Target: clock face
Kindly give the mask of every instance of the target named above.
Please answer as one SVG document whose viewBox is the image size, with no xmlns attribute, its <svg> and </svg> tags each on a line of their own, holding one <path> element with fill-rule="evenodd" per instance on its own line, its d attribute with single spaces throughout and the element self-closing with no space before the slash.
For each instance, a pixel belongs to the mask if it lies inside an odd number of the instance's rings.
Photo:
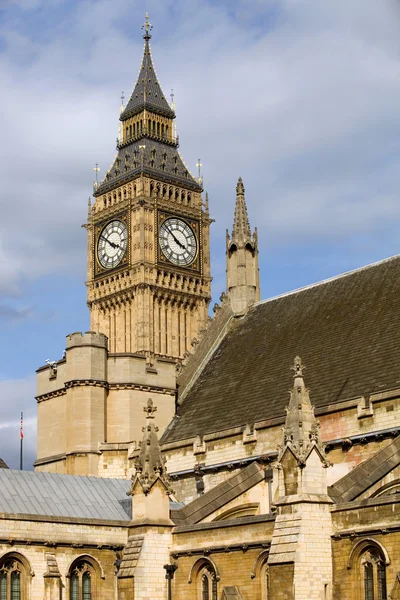
<svg viewBox="0 0 400 600">
<path fill-rule="evenodd" d="M 197 251 L 197 243 L 195 235 L 191 227 L 184 220 L 177 218 L 167 218 L 161 225 L 159 231 L 159 242 L 162 253 L 172 263 L 177 266 L 188 266 L 194 261 Z"/>
<path fill-rule="evenodd" d="M 101 265 L 105 268 L 114 268 L 120 263 L 126 253 L 128 237 L 126 225 L 121 220 L 113 220 L 104 227 L 98 239 L 98 259 Z"/>
</svg>

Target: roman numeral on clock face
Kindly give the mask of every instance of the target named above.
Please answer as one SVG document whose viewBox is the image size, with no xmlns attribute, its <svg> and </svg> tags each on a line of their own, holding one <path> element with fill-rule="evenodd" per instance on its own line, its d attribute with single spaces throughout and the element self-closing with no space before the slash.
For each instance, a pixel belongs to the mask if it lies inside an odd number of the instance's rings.
<svg viewBox="0 0 400 600">
<path fill-rule="evenodd" d="M 106 225 L 102 230 L 98 238 L 98 242 L 97 251 L 99 263 L 105 268 L 114 268 L 121 262 L 127 250 L 128 238 L 126 224 L 119 220 L 113 220 Z"/>
<path fill-rule="evenodd" d="M 177 266 L 188 266 L 195 260 L 197 253 L 197 242 L 195 234 L 189 224 L 183 220 L 178 218 L 168 218 L 161 224 L 159 232 L 159 245 L 164 257 Z"/>
</svg>

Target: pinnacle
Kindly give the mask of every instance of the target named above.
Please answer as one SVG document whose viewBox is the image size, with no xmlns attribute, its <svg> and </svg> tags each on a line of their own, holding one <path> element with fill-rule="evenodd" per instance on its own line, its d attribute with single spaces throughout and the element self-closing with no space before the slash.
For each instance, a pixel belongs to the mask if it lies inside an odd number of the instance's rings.
<svg viewBox="0 0 400 600">
<path fill-rule="evenodd" d="M 151 54 L 149 41 L 151 37 L 149 33 L 152 27 L 148 22 L 148 17 L 146 13 L 146 22 L 143 27 L 145 30 L 144 40 L 145 40 L 143 56 L 138 78 L 136 82 L 135 87 L 126 106 L 119 118 L 123 121 L 140 112 L 146 108 L 154 112 L 173 119 L 175 116 L 174 112 L 167 101 L 159 84 L 153 63 Z"/>
<path fill-rule="evenodd" d="M 169 485 L 169 479 L 165 467 L 165 459 L 162 454 L 157 434 L 158 428 L 153 424 L 154 414 L 157 409 L 150 398 L 143 410 L 146 414 L 146 424 L 143 428 L 143 438 L 141 444 L 140 451 L 134 462 L 136 473 L 133 480 L 132 487 L 132 491 L 136 480 L 141 484 L 144 494 L 147 495 L 157 480 L 161 480 L 169 494 L 171 491 Z"/>
<path fill-rule="evenodd" d="M 305 386 L 303 375 L 304 366 L 299 356 L 295 357 L 294 364 L 291 368 L 294 372 L 294 378 L 293 387 L 290 393 L 290 399 L 288 407 L 284 429 L 284 449 L 288 444 L 295 452 L 299 458 L 304 457 L 312 446 L 317 445 L 323 457 L 323 451 L 319 433 L 319 423 L 314 414 L 314 409 L 310 401 L 308 389 Z"/>
<path fill-rule="evenodd" d="M 242 239 L 247 239 L 251 238 L 251 233 L 246 204 L 244 194 L 245 190 L 241 176 L 238 181 L 236 188 L 236 203 L 235 208 L 233 229 L 232 234 L 232 238 L 237 240 Z"/>
</svg>

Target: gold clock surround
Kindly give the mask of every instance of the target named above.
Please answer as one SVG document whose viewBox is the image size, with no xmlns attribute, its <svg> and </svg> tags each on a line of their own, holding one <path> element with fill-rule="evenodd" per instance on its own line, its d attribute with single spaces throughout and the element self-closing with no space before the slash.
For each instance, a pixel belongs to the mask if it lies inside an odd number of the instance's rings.
<svg viewBox="0 0 400 600">
<path fill-rule="evenodd" d="M 199 220 L 184 215 L 162 210 L 158 210 L 156 214 L 156 221 L 157 225 L 156 230 L 156 242 L 157 254 L 156 259 L 159 267 L 167 267 L 179 271 L 199 273 L 201 272 L 201 232 Z M 171 218 L 180 220 L 187 224 L 193 232 L 196 240 L 196 253 L 193 261 L 188 265 L 177 265 L 165 257 L 160 247 L 159 236 L 161 227 L 164 222 Z"/>
<path fill-rule="evenodd" d="M 128 266 L 130 261 L 130 234 L 129 211 L 124 211 L 126 212 L 109 215 L 107 219 L 103 219 L 95 224 L 94 229 L 94 243 L 93 247 L 94 273 L 94 277 L 100 277 L 110 273 L 112 273 Z M 115 267 L 109 268 L 103 266 L 100 262 L 97 250 L 100 236 L 105 227 L 112 221 L 121 221 L 126 227 L 128 239 L 127 240 L 127 248 L 123 257 L 119 263 Z"/>
</svg>

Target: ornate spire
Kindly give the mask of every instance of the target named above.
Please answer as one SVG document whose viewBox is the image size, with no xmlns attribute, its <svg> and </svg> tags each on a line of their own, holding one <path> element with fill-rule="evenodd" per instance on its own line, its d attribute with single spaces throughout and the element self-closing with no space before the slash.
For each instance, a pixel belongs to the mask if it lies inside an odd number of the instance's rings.
<svg viewBox="0 0 400 600">
<path fill-rule="evenodd" d="M 236 189 L 236 201 L 232 234 L 232 239 L 235 240 L 243 239 L 244 240 L 251 239 L 251 233 L 247 210 L 245 199 L 245 190 L 241 176 L 239 177 Z"/>
<path fill-rule="evenodd" d="M 145 32 L 143 36 L 145 42 L 143 58 L 138 78 L 135 87 L 125 108 L 121 114 L 120 119 L 124 121 L 145 109 L 169 118 L 174 118 L 175 114 L 165 97 L 158 81 L 156 73 L 153 65 L 149 41 L 151 38 L 150 32 L 153 26 L 149 23 L 147 12 L 146 15 L 146 20 L 142 27 Z"/>
<path fill-rule="evenodd" d="M 165 459 L 162 455 L 157 435 L 158 429 L 153 423 L 154 415 L 157 409 L 153 404 L 153 400 L 149 399 L 145 408 L 143 409 L 146 413 L 146 424 L 142 430 L 144 433 L 139 454 L 134 461 L 134 465 L 136 472 L 132 479 L 132 485 L 130 494 L 133 495 L 136 482 L 139 482 L 145 495 L 149 493 L 157 480 L 160 480 L 166 488 L 168 494 L 172 493 L 169 482 L 169 479 L 165 467 Z"/>
<path fill-rule="evenodd" d="M 294 384 L 290 394 L 290 399 L 288 407 L 286 408 L 287 414 L 284 428 L 283 445 L 281 452 L 281 457 L 287 446 L 289 446 L 301 464 L 304 462 L 313 447 L 317 447 L 322 461 L 327 463 L 319 431 L 320 424 L 314 414 L 314 408 L 311 404 L 309 396 L 309 391 L 305 386 L 303 375 L 304 366 L 299 356 L 295 357 L 294 364 L 291 368 L 294 372 Z"/>
<path fill-rule="evenodd" d="M 149 31 L 151 31 L 153 27 L 149 21 L 149 17 L 147 11 L 145 17 L 145 22 L 142 26 L 142 30 L 145 30 L 145 35 L 144 33 L 143 38 L 147 41 L 149 41 L 151 38 Z"/>
</svg>

